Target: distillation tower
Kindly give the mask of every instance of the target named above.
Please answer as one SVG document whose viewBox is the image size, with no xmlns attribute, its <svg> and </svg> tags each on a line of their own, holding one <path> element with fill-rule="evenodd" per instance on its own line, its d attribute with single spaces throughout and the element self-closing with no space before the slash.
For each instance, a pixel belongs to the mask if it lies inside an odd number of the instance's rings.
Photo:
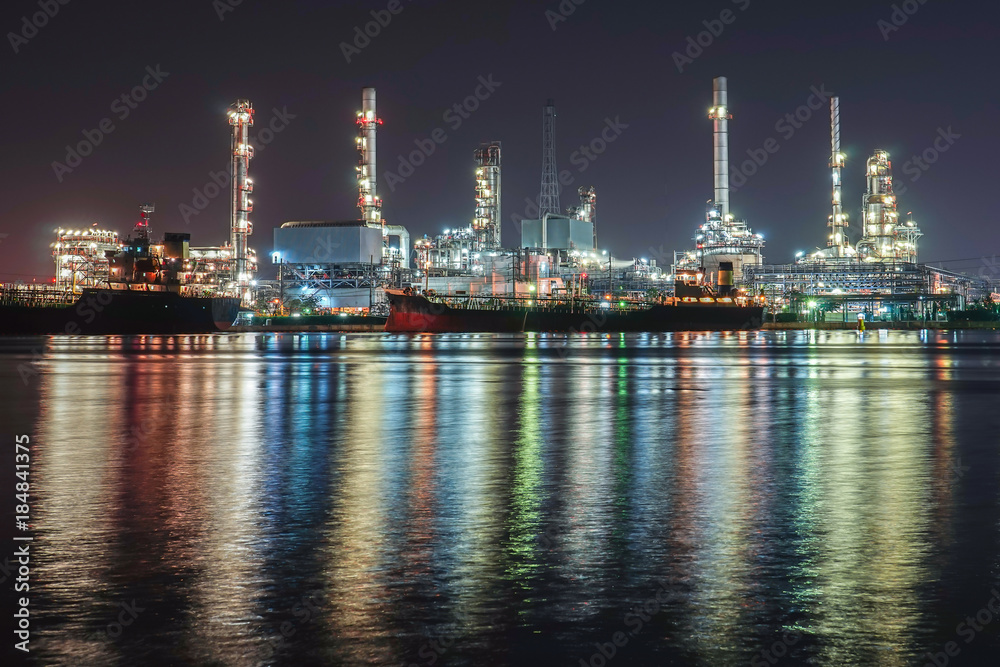
<svg viewBox="0 0 1000 667">
<path fill-rule="evenodd" d="M 249 214 L 252 210 L 252 201 L 248 198 L 253 188 L 252 181 L 248 178 L 249 163 L 255 153 L 249 142 L 249 129 L 253 124 L 254 110 L 249 100 L 241 99 L 229 108 L 229 122 L 232 127 L 231 176 L 232 189 L 231 206 L 231 243 L 233 255 L 232 268 L 232 277 L 242 297 L 246 297 L 252 277 L 250 269 L 248 238 L 252 233 L 252 224 L 249 219 Z"/>
<path fill-rule="evenodd" d="M 889 152 L 877 149 L 867 162 L 867 189 L 863 199 L 863 224 L 864 236 L 859 242 L 857 248 L 858 254 L 866 261 L 892 261 L 917 262 L 917 240 L 922 234 L 917 226 L 911 220 L 904 223 L 900 222 L 897 210 L 897 203 L 893 188 L 892 167 Z"/>
<path fill-rule="evenodd" d="M 501 145 L 498 140 L 480 145 L 474 152 L 476 168 L 475 216 L 473 220 L 473 229 L 478 250 L 491 250 L 501 248 Z"/>
</svg>

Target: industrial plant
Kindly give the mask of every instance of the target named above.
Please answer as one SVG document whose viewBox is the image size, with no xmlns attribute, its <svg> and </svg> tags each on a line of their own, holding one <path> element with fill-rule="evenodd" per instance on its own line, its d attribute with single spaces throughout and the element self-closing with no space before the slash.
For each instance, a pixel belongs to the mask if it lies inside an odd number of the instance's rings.
<svg viewBox="0 0 1000 667">
<path fill-rule="evenodd" d="M 165 234 L 161 243 L 149 240 L 151 204 L 142 205 L 133 236 L 125 239 L 105 228 L 59 229 L 53 247 L 56 289 L 74 292 L 115 282 L 115 257 L 138 240 L 148 244 L 151 256 L 171 265 L 182 292 L 239 297 L 245 307 L 282 315 L 290 302 L 310 303 L 319 311 L 373 313 L 386 311 L 385 288 L 412 288 L 437 294 L 552 297 L 612 293 L 624 299 L 654 299 L 674 295 L 675 281 L 695 277 L 766 301 L 769 320 L 852 321 L 857 319 L 908 320 L 943 319 L 948 311 L 966 309 L 971 302 L 999 299 L 994 286 L 982 279 L 919 264 L 917 243 L 923 234 L 911 215 L 901 219 L 889 153 L 876 149 L 865 163 L 866 186 L 857 241 L 852 241 L 842 195 L 848 157 L 841 151 L 840 98 L 830 98 L 830 213 L 825 223 L 826 243 L 781 265 L 764 262 L 765 239 L 736 214 L 730 199 L 729 124 L 732 119 L 727 78 L 716 77 L 708 117 L 712 124 L 714 191 L 701 225 L 694 225 L 693 247 L 675 251 L 672 266 L 662 268 L 652 259 L 618 258 L 598 246 L 596 187 L 578 187 L 578 202 L 564 209 L 558 180 L 555 101 L 547 100 L 542 109 L 540 182 L 536 218 L 517 220 L 519 238 L 505 242 L 502 236 L 502 141 L 484 141 L 470 153 L 469 224 L 413 239 L 405 226 L 385 220 L 377 179 L 377 136 L 383 122 L 377 113 L 375 88 L 363 88 L 356 118 L 357 220 L 288 220 L 273 231 L 272 272 L 262 275 L 250 243 L 253 182 L 248 170 L 255 151 L 248 137 L 255 113 L 249 100 L 238 99 L 227 112 L 231 131 L 230 240 L 220 247 L 191 246 L 189 234 Z"/>
<path fill-rule="evenodd" d="M 831 211 L 826 224 L 828 232 L 825 246 L 809 253 L 802 252 L 789 264 L 767 265 L 760 262 L 745 268 L 743 283 L 749 292 L 763 294 L 768 301 L 772 319 L 850 322 L 857 319 L 900 321 L 920 321 L 943 319 L 948 311 L 963 311 L 973 302 L 1000 301 L 990 281 L 924 265 L 918 263 L 918 240 L 924 235 L 911 217 L 901 221 L 898 211 L 898 200 L 893 188 L 892 165 L 888 151 L 878 149 L 868 158 L 865 169 L 866 189 L 862 203 L 861 236 L 855 244 L 850 243 L 848 215 L 843 211 L 842 186 L 846 157 L 841 151 L 840 98 L 835 96 L 830 99 L 831 154 L 829 160 L 832 181 Z"/>
<path fill-rule="evenodd" d="M 249 164 L 254 152 L 248 137 L 249 128 L 253 125 L 254 110 L 249 100 L 239 99 L 229 109 L 227 115 L 232 128 L 230 158 L 230 239 L 228 244 L 217 246 L 191 246 L 189 233 L 165 233 L 161 242 L 153 242 L 151 235 L 151 215 L 155 210 L 154 204 L 142 204 L 131 236 L 121 240 L 117 232 L 98 228 L 99 222 L 82 229 L 55 229 L 56 239 L 51 245 L 55 269 L 54 284 L 56 289 L 78 294 L 81 289 L 107 287 L 112 284 L 175 288 L 179 293 L 239 297 L 243 305 L 251 305 L 258 270 L 256 252 L 248 246 L 253 225 L 248 218 L 254 207 L 249 197 L 254 188 L 249 175 Z M 169 264 L 173 269 L 168 277 L 153 270 L 146 280 L 135 280 L 120 273 L 115 275 L 115 259 L 129 249 L 134 254 L 140 246 L 153 266 Z"/>
</svg>

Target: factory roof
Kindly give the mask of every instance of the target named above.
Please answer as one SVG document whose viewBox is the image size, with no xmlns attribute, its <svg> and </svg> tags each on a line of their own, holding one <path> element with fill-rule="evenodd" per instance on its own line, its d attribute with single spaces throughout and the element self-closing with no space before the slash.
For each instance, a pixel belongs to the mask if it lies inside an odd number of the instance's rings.
<svg viewBox="0 0 1000 667">
<path fill-rule="evenodd" d="M 280 228 L 313 227 L 343 227 L 366 226 L 365 220 L 349 220 L 347 221 L 289 221 L 282 224 Z"/>
</svg>

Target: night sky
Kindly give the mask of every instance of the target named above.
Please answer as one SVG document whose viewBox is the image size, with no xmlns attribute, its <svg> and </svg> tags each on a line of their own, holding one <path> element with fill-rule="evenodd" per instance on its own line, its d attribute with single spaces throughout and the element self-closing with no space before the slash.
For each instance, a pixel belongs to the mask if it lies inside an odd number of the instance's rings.
<svg viewBox="0 0 1000 667">
<path fill-rule="evenodd" d="M 547 97 L 556 99 L 558 163 L 574 180 L 562 193 L 562 207 L 575 205 L 577 185 L 597 187 L 599 241 L 617 257 L 652 257 L 668 264 L 672 250 L 687 248 L 712 194 L 711 122 L 706 118 L 714 76 L 729 77 L 732 171 L 773 136 L 780 147 L 731 198 L 733 211 L 766 237 L 765 261 L 788 262 L 796 252 L 825 245 L 829 198 L 829 114 L 826 102 L 797 128 L 781 119 L 809 101 L 812 87 L 841 96 L 843 150 L 848 155 L 844 194 L 853 240 L 857 241 L 865 161 L 876 147 L 892 153 L 901 213 L 911 211 L 924 232 L 919 255 L 923 261 L 965 259 L 949 266 L 977 272 L 1000 248 L 996 198 L 1000 11 L 995 3 L 931 0 L 895 4 L 887 1 L 813 3 L 740 0 L 688 3 L 533 1 L 348 3 L 203 0 L 198 2 L 98 3 L 70 0 L 39 29 L 25 29 L 22 18 L 40 12 L 38 0 L 3 2 L 3 130 L 0 280 L 50 280 L 52 229 L 93 224 L 129 233 L 142 202 L 154 202 L 153 232 L 191 231 L 193 245 L 219 245 L 228 239 L 228 197 L 223 193 L 186 222 L 181 210 L 227 165 L 230 136 L 225 110 L 236 98 L 249 98 L 256 108 L 252 245 L 261 257 L 261 278 L 271 278 L 271 230 L 286 220 L 356 218 L 354 123 L 362 86 L 376 86 L 382 127 L 378 138 L 379 186 L 387 222 L 406 226 L 414 237 L 469 223 L 473 212 L 473 149 L 485 140 L 503 141 L 503 241 L 509 247 L 518 238 L 511 217 L 539 194 L 542 109 Z M 390 189 L 385 175 L 439 127 L 447 138 L 413 173 Z M 466 118 L 445 112 L 476 92 L 481 78 L 499 83 Z M 66 146 L 85 141 L 84 131 L 101 142 L 69 172 L 52 165 L 66 162 Z M 372 9 L 389 21 L 363 49 L 343 54 L 371 17 Z M 621 131 L 592 162 L 575 151 L 601 135 L 610 119 Z M 119 99 L 145 81 L 151 89 L 132 109 Z M 678 68 L 677 59 L 703 31 L 701 53 Z M 910 160 L 928 150 L 937 161 L 923 170 Z M 272 120 L 280 132 L 259 136 Z"/>
</svg>

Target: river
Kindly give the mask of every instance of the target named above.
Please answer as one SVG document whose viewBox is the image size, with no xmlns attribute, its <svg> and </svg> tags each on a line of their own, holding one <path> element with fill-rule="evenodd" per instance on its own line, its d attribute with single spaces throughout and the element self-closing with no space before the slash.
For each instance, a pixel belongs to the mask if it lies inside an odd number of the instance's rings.
<svg viewBox="0 0 1000 667">
<path fill-rule="evenodd" d="M 990 332 L 770 332 L 537 335 L 244 334 L 160 337 L 60 337 L 0 340 L 0 399 L 10 453 L 16 436 L 30 437 L 30 665 L 614 665 L 981 664 L 1000 655 L 1000 336 Z M 2 475 L 12 477 L 14 458 L 10 454 Z"/>
</svg>

